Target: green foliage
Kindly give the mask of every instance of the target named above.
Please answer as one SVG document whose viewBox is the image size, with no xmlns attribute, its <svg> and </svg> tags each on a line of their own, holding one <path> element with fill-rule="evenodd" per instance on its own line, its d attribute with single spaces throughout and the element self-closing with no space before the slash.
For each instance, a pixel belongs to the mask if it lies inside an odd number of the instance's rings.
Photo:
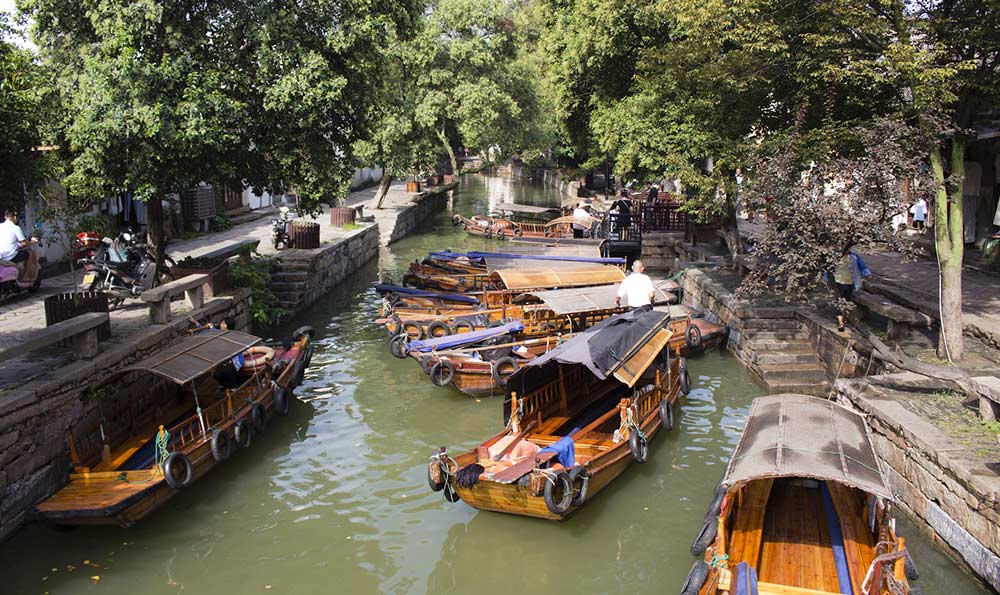
<svg viewBox="0 0 1000 595">
<path fill-rule="evenodd" d="M 252 292 L 251 319 L 257 325 L 264 326 L 277 323 L 288 312 L 280 304 L 271 287 L 271 277 L 276 263 L 273 259 L 255 254 L 247 263 L 242 258 L 230 265 L 228 272 L 230 284 L 234 287 L 250 288 Z"/>
<path fill-rule="evenodd" d="M 210 230 L 215 232 L 228 230 L 232 228 L 233 224 L 225 214 L 217 214 L 210 219 L 209 224 Z"/>
</svg>

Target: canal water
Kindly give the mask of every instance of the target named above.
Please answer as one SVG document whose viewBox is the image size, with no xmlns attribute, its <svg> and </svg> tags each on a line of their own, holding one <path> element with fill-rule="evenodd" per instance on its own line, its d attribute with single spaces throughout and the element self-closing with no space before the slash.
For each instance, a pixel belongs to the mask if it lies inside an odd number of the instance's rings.
<svg viewBox="0 0 1000 595">
<path fill-rule="evenodd" d="M 407 263 L 433 249 L 497 247 L 467 236 L 451 225 L 449 212 L 440 214 L 417 234 L 382 250 L 381 258 L 309 311 L 267 332 L 279 338 L 304 323 L 316 327 L 317 351 L 289 416 L 272 420 L 266 434 L 134 528 L 84 527 L 67 530 L 32 524 L 0 547 L 0 592 L 4 594 L 278 594 L 347 593 L 488 594 L 677 593 L 693 559 L 688 548 L 744 424 L 751 399 L 764 393 L 762 386 L 731 357 L 714 351 L 689 361 L 694 389 L 682 402 L 674 431 L 656 436 L 646 465 L 634 465 L 569 521 L 561 524 L 475 510 L 460 502 L 452 505 L 426 487 L 427 457 L 443 444 L 456 453 L 495 433 L 501 425 L 500 398 L 472 399 L 452 389 L 434 387 L 413 362 L 390 357 L 383 330 L 373 325 L 377 300 L 369 284 L 379 278 L 399 278 Z M 452 202 L 457 213 L 485 212 L 489 204 L 510 200 L 541 205 L 559 199 L 543 189 L 493 178 L 467 176 Z M 975 594 L 986 592 L 905 523 L 903 530 L 921 568 L 924 593 Z"/>
</svg>

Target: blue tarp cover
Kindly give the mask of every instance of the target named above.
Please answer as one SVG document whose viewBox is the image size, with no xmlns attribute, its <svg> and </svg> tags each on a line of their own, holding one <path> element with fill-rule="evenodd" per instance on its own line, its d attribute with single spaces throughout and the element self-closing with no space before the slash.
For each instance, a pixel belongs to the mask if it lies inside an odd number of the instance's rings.
<svg viewBox="0 0 1000 595">
<path fill-rule="evenodd" d="M 483 260 L 487 258 L 495 258 L 529 260 L 554 261 L 575 262 L 620 265 L 627 263 L 625 258 L 586 257 L 580 256 L 533 254 L 505 253 L 496 253 L 473 251 L 467 253 L 453 252 L 442 252 L 436 251 L 429 253 L 431 257 L 454 260 L 460 257 L 465 257 L 471 260 Z"/>
<path fill-rule="evenodd" d="M 438 298 L 443 300 L 464 303 L 478 304 L 479 300 L 474 297 L 460 294 L 434 292 L 418 289 L 388 284 L 374 284 L 374 288 L 380 293 L 395 293 L 403 295 L 410 295 L 420 297 Z"/>
<path fill-rule="evenodd" d="M 571 436 L 565 436 L 555 443 L 540 450 L 539 453 L 546 452 L 556 452 L 558 462 L 568 469 L 572 468 L 575 463 L 575 444 Z"/>
<path fill-rule="evenodd" d="M 484 340 L 501 335 L 518 332 L 524 329 L 524 325 L 519 320 L 499 326 L 466 333 L 462 333 L 435 338 L 408 342 L 406 348 L 410 351 L 430 352 L 436 350 L 454 348 L 467 345 L 471 345 Z"/>
</svg>

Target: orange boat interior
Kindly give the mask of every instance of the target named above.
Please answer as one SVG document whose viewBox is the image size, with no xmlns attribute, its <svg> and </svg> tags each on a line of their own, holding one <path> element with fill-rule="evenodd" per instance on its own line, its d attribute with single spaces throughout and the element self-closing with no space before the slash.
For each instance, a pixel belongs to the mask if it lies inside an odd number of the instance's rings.
<svg viewBox="0 0 1000 595">
<path fill-rule="evenodd" d="M 865 574 L 875 557 L 875 538 L 867 523 L 868 515 L 867 496 L 859 490 L 833 482 L 825 482 L 809 479 L 784 478 L 780 479 L 762 479 L 751 482 L 729 495 L 733 502 L 727 522 L 725 541 L 730 569 L 744 561 L 756 568 L 760 582 L 831 593 L 841 593 L 834 550 L 835 531 L 841 532 L 847 571 L 854 593 L 860 593 Z M 829 492 L 829 498 L 824 502 L 823 487 Z"/>
</svg>

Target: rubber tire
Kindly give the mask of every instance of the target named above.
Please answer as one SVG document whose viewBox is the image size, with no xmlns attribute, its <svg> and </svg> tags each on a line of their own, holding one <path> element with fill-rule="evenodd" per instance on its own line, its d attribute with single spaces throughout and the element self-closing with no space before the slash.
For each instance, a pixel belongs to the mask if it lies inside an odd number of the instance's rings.
<svg viewBox="0 0 1000 595">
<path fill-rule="evenodd" d="M 405 346 L 407 335 L 402 334 L 395 337 L 389 344 L 389 351 L 395 358 L 404 359 L 408 358 Z"/>
<path fill-rule="evenodd" d="M 423 340 L 426 336 L 423 325 L 413 322 L 404 322 L 401 326 L 402 333 L 408 336 L 412 340 Z M 416 335 L 411 335 L 408 329 L 416 327 L 417 331 Z"/>
<path fill-rule="evenodd" d="M 505 231 L 506 230 L 501 229 L 497 231 L 496 235 L 497 239 L 502 241 L 506 239 L 507 235 Z"/>
<path fill-rule="evenodd" d="M 668 400 L 664 399 L 660 401 L 659 409 L 659 413 L 661 424 L 664 430 L 669 431 L 673 429 L 674 425 L 674 416 L 672 404 Z"/>
<path fill-rule="evenodd" d="M 34 293 L 38 292 L 41 286 L 41 281 L 40 270 L 36 275 L 36 277 L 31 286 L 30 285 L 27 289 L 29 293 Z"/>
<path fill-rule="evenodd" d="M 308 325 L 305 325 L 295 330 L 292 335 L 293 340 L 297 341 L 304 335 L 308 335 L 310 339 L 315 335 L 315 331 L 313 327 Z"/>
<path fill-rule="evenodd" d="M 682 586 L 681 595 L 698 595 L 708 577 L 710 570 L 709 565 L 703 560 L 697 560 L 689 571 Z"/>
<path fill-rule="evenodd" d="M 556 475 L 555 482 L 546 481 L 543 496 L 546 505 L 550 512 L 557 515 L 561 515 L 568 511 L 572 504 L 574 493 L 573 488 L 573 484 L 568 474 L 564 471 L 559 471 Z M 554 493 L 555 483 L 561 483 L 563 490 L 563 495 L 562 500 L 556 503 Z"/>
<path fill-rule="evenodd" d="M 680 391 L 686 395 L 690 393 L 691 387 L 691 382 L 685 359 L 682 358 L 680 368 Z"/>
<path fill-rule="evenodd" d="M 281 416 L 288 416 L 290 405 L 289 393 L 292 392 L 280 386 L 277 386 L 274 391 L 273 400 L 273 406 L 275 413 Z"/>
<path fill-rule="evenodd" d="M 444 490 L 444 497 L 446 501 L 450 503 L 454 503 L 460 500 L 459 494 L 453 490 Z"/>
<path fill-rule="evenodd" d="M 498 359 L 493 365 L 491 371 L 494 383 L 502 387 L 506 387 L 509 376 L 505 379 L 500 373 L 501 365 L 508 365 L 512 364 L 514 368 L 512 375 L 519 370 L 519 364 L 512 356 L 505 356 Z"/>
<path fill-rule="evenodd" d="M 164 480 L 173 489 L 178 490 L 187 487 L 192 483 L 194 474 L 193 466 L 189 458 L 184 454 L 180 452 L 173 452 L 168 455 L 163 464 L 162 468 Z M 171 471 L 174 464 L 178 464 L 182 465 L 184 474 L 180 480 L 176 479 Z"/>
<path fill-rule="evenodd" d="M 523 236 L 523 232 L 520 227 L 515 227 L 512 233 L 514 237 L 519 237 Z"/>
<path fill-rule="evenodd" d="M 305 367 L 302 361 L 297 361 L 293 366 L 289 387 L 294 389 L 300 385 L 304 378 Z"/>
<path fill-rule="evenodd" d="M 460 331 L 460 329 L 467 329 L 469 333 L 475 331 L 475 326 L 472 322 L 465 320 L 460 320 L 455 322 L 452 328 L 453 330 L 453 334 L 458 334 Z"/>
<path fill-rule="evenodd" d="M 251 419 L 255 433 L 262 434 L 266 431 L 267 422 L 266 411 L 264 407 L 261 403 L 254 403 L 251 408 Z"/>
<path fill-rule="evenodd" d="M 231 457 L 233 450 L 233 446 L 232 441 L 227 432 L 219 430 L 214 430 L 211 445 L 211 452 L 214 459 L 219 463 L 225 462 Z"/>
<path fill-rule="evenodd" d="M 906 549 L 904 556 L 904 569 L 905 577 L 910 581 L 914 581 L 920 578 L 920 574 L 908 549 Z"/>
<path fill-rule="evenodd" d="M 390 325 L 386 327 L 389 335 L 389 341 L 403 333 L 402 320 L 396 315 L 392 315 Z"/>
<path fill-rule="evenodd" d="M 432 383 L 437 386 L 442 387 L 449 385 L 453 381 L 455 374 L 455 368 L 453 363 L 449 360 L 443 359 L 435 363 L 431 368 L 429 374 Z M 445 370 L 445 375 L 439 378 L 439 373 L 442 368 Z"/>
<path fill-rule="evenodd" d="M 431 490 L 435 492 L 438 492 L 443 490 L 447 480 L 443 477 L 441 482 L 438 484 L 434 483 L 433 479 L 431 478 L 430 471 L 430 463 L 427 470 L 427 476 L 428 484 Z"/>
<path fill-rule="evenodd" d="M 631 432 L 630 432 L 629 445 L 631 453 L 635 462 L 640 464 L 645 463 L 648 459 L 648 439 L 640 441 L 639 433 L 633 428 Z"/>
<path fill-rule="evenodd" d="M 310 341 L 307 346 L 306 351 L 302 360 L 300 360 L 304 362 L 305 367 L 308 367 L 310 364 L 315 351 L 314 344 Z"/>
<path fill-rule="evenodd" d="M 484 237 L 488 239 L 492 237 L 493 234 L 491 229 L 488 228 L 484 230 Z"/>
<path fill-rule="evenodd" d="M 569 475 L 574 491 L 574 495 L 572 501 L 572 506 L 581 506 L 586 500 L 590 477 L 586 469 L 580 466 L 574 466 L 569 473 Z M 580 490 L 576 490 L 577 479 L 582 476 Z"/>
<path fill-rule="evenodd" d="M 685 343 L 689 349 L 697 349 L 701 347 L 703 340 L 700 328 L 694 324 L 690 324 L 685 333 Z"/>
<path fill-rule="evenodd" d="M 458 225 L 462 224 L 462 219 L 460 215 L 457 214 L 452 217 L 452 222 L 454 226 L 458 226 Z"/>
<path fill-rule="evenodd" d="M 715 488 L 715 489 L 712 501 L 706 513 L 704 520 L 706 523 L 710 520 L 715 521 L 721 512 L 722 502 L 726 494 L 726 490 L 720 485 Z"/>
<path fill-rule="evenodd" d="M 690 550 L 693 556 L 702 556 L 709 546 L 714 542 L 717 531 L 717 520 L 713 518 L 705 521 L 700 531 L 692 543 Z"/>
<path fill-rule="evenodd" d="M 242 419 L 236 422 L 235 427 L 234 435 L 236 439 L 236 444 L 242 448 L 248 448 L 252 442 L 253 432 L 252 427 L 246 419 Z"/>
<path fill-rule="evenodd" d="M 428 376 L 433 365 L 431 362 L 432 361 L 430 356 L 423 356 L 419 358 L 420 368 Z"/>
<path fill-rule="evenodd" d="M 441 320 L 437 320 L 430 323 L 427 327 L 426 335 L 430 338 L 434 338 L 448 336 L 454 334 L 454 331 L 450 325 L 446 322 Z M 434 331 L 439 329 L 443 329 L 444 333 L 440 335 L 436 335 Z"/>
</svg>

